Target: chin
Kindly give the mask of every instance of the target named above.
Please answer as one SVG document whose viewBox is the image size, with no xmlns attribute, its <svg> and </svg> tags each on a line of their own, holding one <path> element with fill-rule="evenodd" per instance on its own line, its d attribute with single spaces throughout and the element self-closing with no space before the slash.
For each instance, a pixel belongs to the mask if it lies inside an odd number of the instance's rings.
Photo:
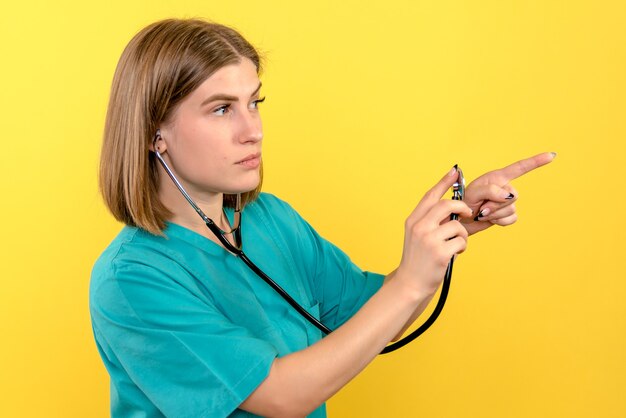
<svg viewBox="0 0 626 418">
<path fill-rule="evenodd" d="M 255 190 L 259 186 L 261 181 L 260 177 L 258 177 L 253 181 L 243 182 L 237 185 L 235 185 L 231 188 L 227 188 L 229 189 L 223 192 L 229 194 L 236 194 L 249 192 Z"/>
</svg>

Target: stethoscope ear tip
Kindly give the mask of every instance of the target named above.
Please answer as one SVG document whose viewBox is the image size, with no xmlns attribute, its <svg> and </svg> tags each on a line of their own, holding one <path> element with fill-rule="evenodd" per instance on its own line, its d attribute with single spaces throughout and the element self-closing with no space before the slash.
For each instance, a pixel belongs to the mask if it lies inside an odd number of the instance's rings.
<svg viewBox="0 0 626 418">
<path fill-rule="evenodd" d="M 158 157 L 161 157 L 161 155 L 156 145 L 157 141 L 161 139 L 161 136 L 160 129 L 157 129 L 152 141 L 152 146 L 150 150 L 151 151 L 155 153 Z"/>
</svg>

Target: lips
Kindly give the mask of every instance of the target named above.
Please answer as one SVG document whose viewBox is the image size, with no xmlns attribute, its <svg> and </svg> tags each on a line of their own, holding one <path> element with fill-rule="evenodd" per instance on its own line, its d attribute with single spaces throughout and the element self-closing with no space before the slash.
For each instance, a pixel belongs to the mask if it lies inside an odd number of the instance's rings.
<svg viewBox="0 0 626 418">
<path fill-rule="evenodd" d="M 261 153 L 254 153 L 256 154 L 251 154 L 247 156 L 243 159 L 237 162 L 236 164 L 251 168 L 255 168 L 259 166 L 260 164 L 261 157 Z"/>
</svg>

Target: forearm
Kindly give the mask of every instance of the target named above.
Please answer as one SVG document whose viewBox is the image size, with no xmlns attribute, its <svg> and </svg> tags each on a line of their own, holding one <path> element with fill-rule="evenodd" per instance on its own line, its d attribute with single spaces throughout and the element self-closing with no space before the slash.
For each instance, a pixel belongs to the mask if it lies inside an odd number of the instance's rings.
<svg viewBox="0 0 626 418">
<path fill-rule="evenodd" d="M 396 336 L 402 332 L 408 321 L 422 310 L 440 285 L 447 265 L 452 256 L 461 252 L 467 247 L 467 232 L 458 221 L 441 222 L 453 213 L 468 218 L 472 213 L 464 202 L 456 200 L 440 200 L 459 175 L 454 167 L 426 194 L 405 222 L 405 240 L 400 265 L 382 287 L 349 321 L 322 340 L 306 349 L 275 360 L 265 381 L 241 404 L 241 408 L 265 416 L 304 416 L 328 399 L 353 378 Z"/>
<path fill-rule="evenodd" d="M 427 297 L 416 306 L 411 316 L 405 323 L 399 332 L 393 337 L 391 341 L 398 341 L 406 331 L 416 320 L 425 310 L 435 294 L 431 294 Z M 396 271 L 395 270 L 385 277 L 384 283 L 387 283 L 391 281 L 395 275 Z"/>
<path fill-rule="evenodd" d="M 303 416 L 315 409 L 344 386 L 371 362 L 374 358 L 402 329 L 415 312 L 416 306 L 423 304 L 433 296 L 420 293 L 410 286 L 406 286 L 403 281 L 389 279 L 383 286 L 349 321 L 319 342 L 306 349 L 275 360 L 267 378 L 240 407 L 263 416 Z"/>
</svg>

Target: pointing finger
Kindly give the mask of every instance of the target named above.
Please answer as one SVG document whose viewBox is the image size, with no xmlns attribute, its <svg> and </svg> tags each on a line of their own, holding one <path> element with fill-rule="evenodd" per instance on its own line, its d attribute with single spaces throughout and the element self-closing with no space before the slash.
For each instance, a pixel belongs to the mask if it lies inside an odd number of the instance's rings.
<svg viewBox="0 0 626 418">
<path fill-rule="evenodd" d="M 527 159 L 521 160 L 499 170 L 501 175 L 505 178 L 507 182 L 517 178 L 535 169 L 551 162 L 556 157 L 556 153 L 551 153 L 549 152 L 536 155 Z"/>
</svg>

